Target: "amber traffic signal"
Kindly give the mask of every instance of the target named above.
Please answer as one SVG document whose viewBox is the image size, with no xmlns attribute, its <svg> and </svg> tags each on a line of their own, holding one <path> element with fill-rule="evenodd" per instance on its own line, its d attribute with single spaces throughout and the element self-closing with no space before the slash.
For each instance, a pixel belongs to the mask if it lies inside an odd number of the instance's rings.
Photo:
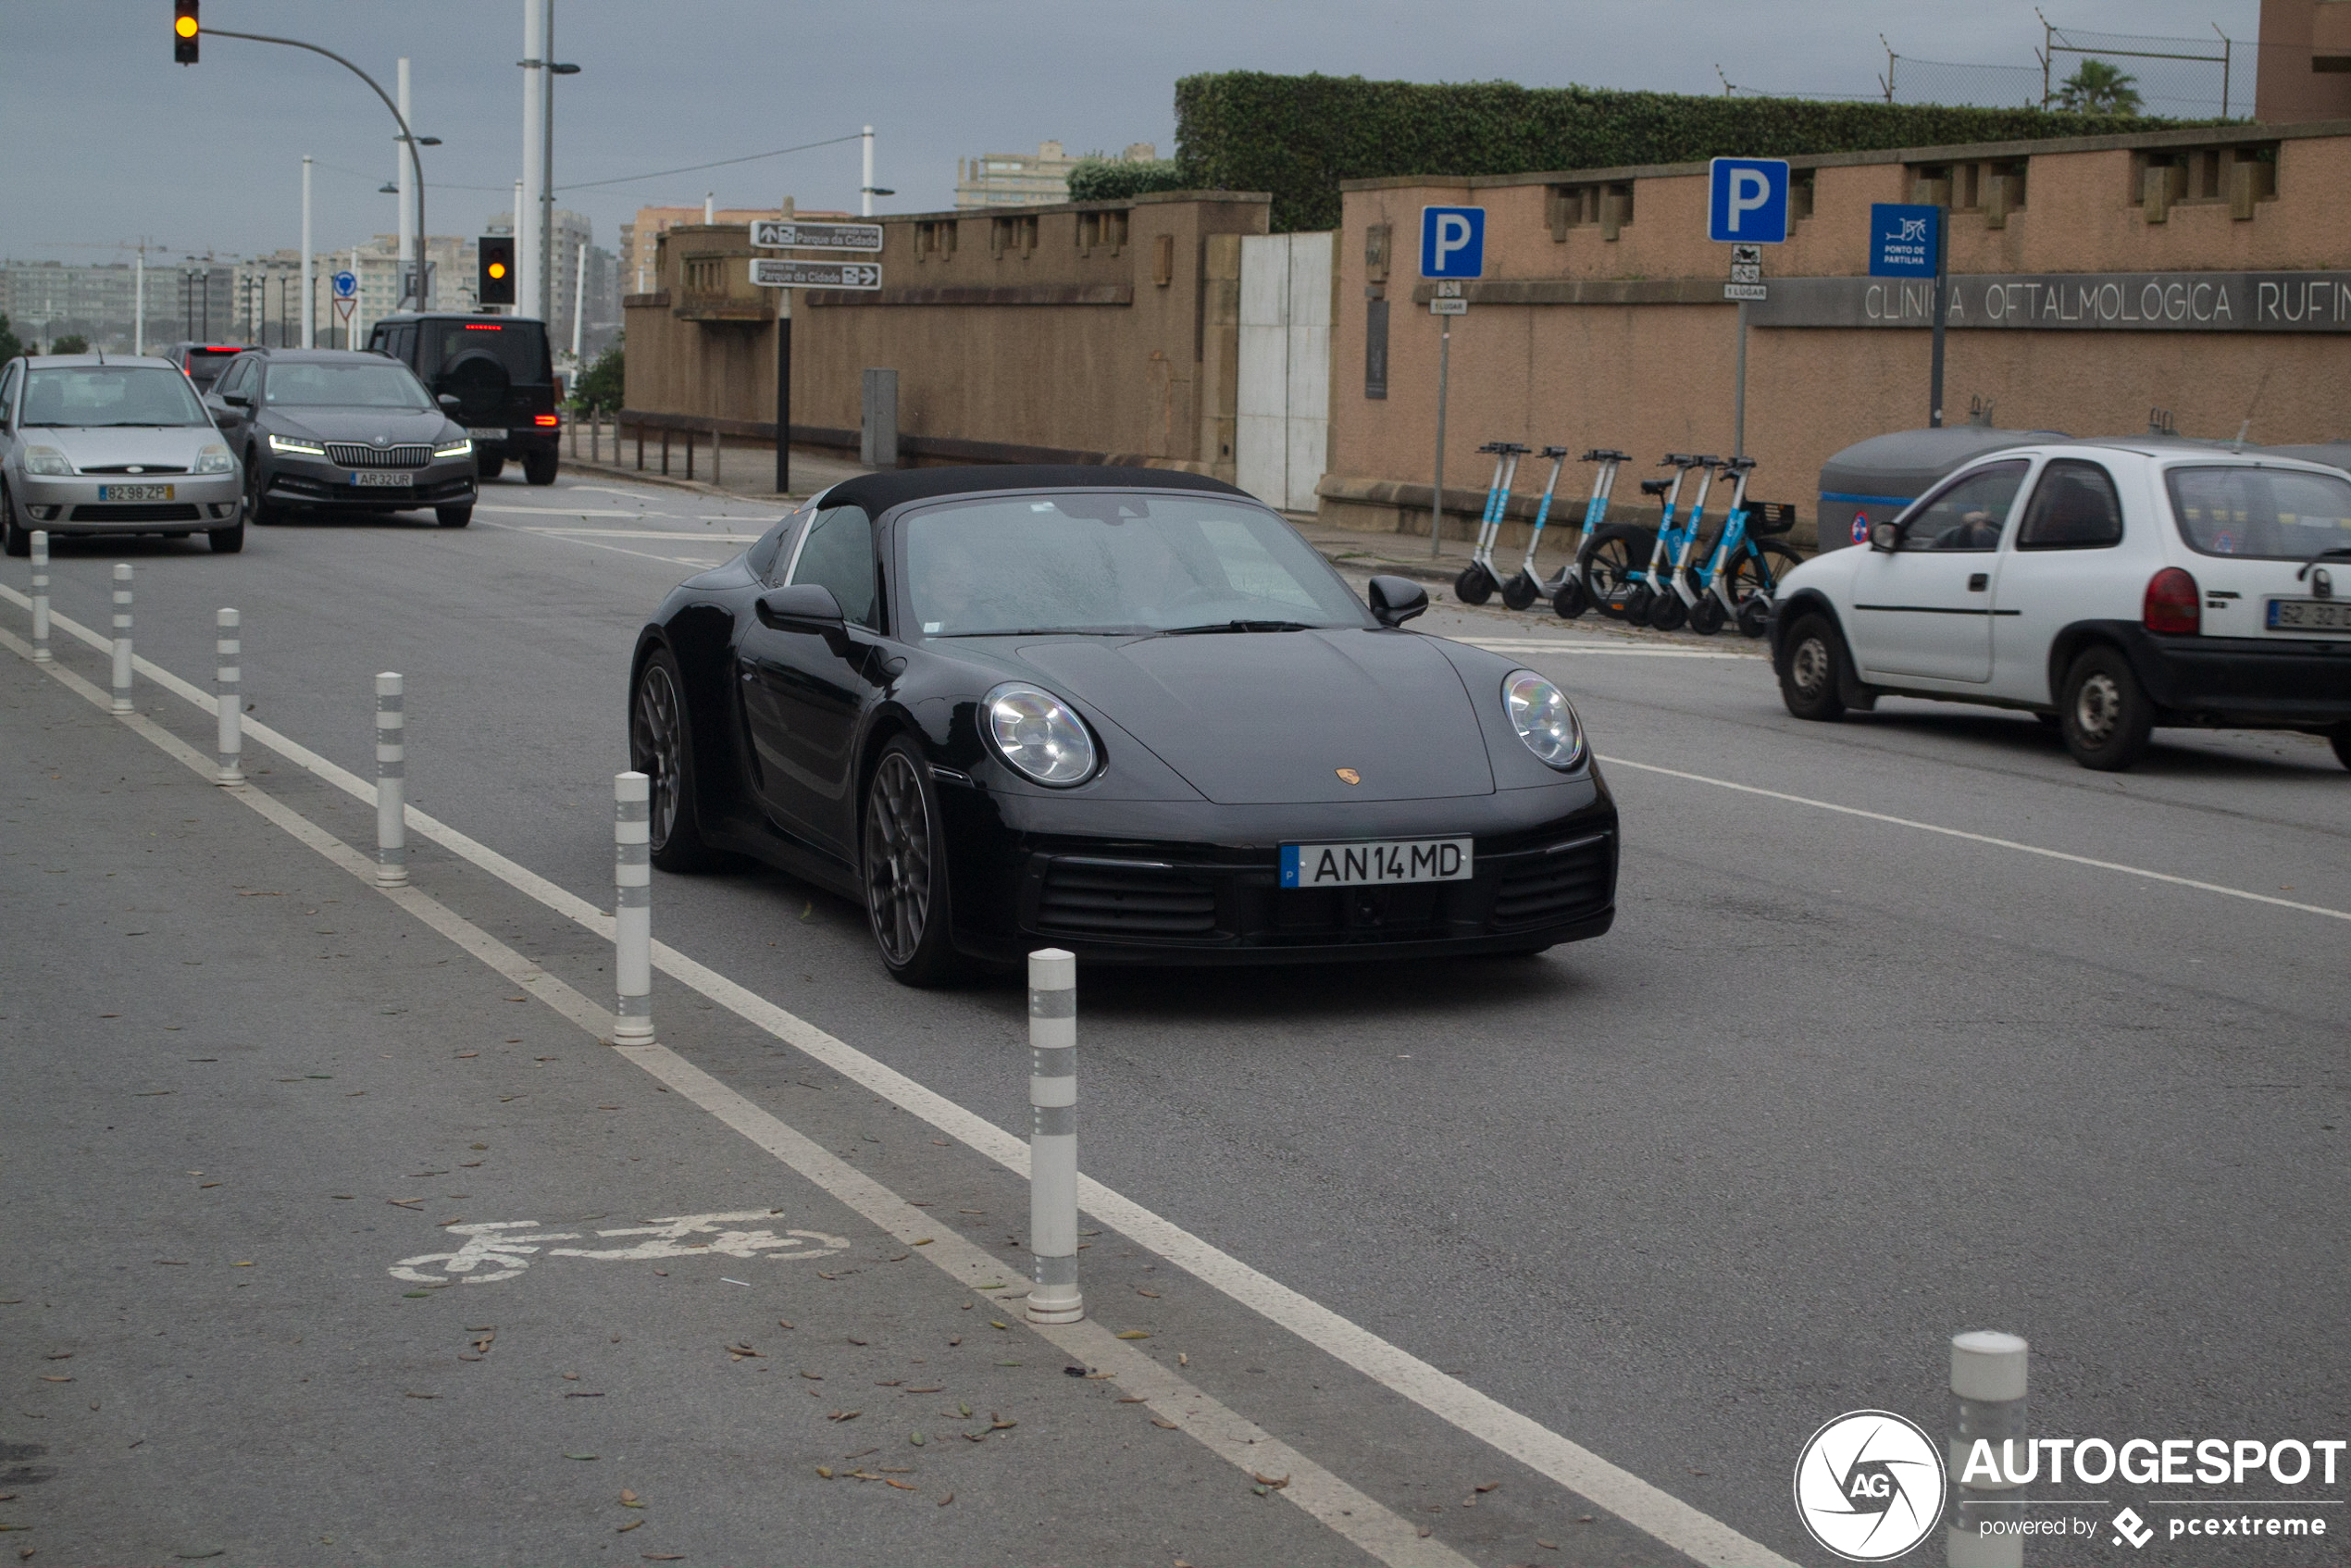
<svg viewBox="0 0 2351 1568">
<path fill-rule="evenodd" d="M 515 240 L 511 235 L 481 236 L 478 241 L 478 280 L 477 300 L 483 305 L 514 305 L 516 300 L 515 278 Z"/>
<path fill-rule="evenodd" d="M 188 65 L 198 63 L 200 24 L 198 15 L 199 0 L 175 0 L 174 44 L 174 58 L 176 63 Z"/>
</svg>

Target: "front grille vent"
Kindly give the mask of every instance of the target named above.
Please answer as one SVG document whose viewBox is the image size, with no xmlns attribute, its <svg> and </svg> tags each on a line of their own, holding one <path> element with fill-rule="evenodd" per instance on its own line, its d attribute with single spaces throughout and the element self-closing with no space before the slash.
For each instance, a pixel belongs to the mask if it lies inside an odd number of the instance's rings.
<svg viewBox="0 0 2351 1568">
<path fill-rule="evenodd" d="M 190 471 L 185 467 L 153 464 L 82 467 L 78 471 L 86 475 L 151 475 L 181 474 Z"/>
<path fill-rule="evenodd" d="M 1147 937 L 1207 936 L 1216 929 L 1216 898 L 1212 883 L 1177 868 L 1140 863 L 1059 859 L 1049 864 L 1036 916 L 1039 930 L 1085 935 Z"/>
<path fill-rule="evenodd" d="M 426 445 L 403 445 L 380 448 L 353 443 L 330 443 L 326 447 L 330 459 L 338 465 L 350 467 L 412 468 L 424 467 L 430 459 L 430 448 Z"/>
<path fill-rule="evenodd" d="M 1598 909 L 1608 902 L 1611 891 L 1611 839 L 1605 833 L 1560 847 L 1552 852 L 1532 855 L 1505 873 L 1498 890 L 1492 918 L 1497 928 L 1514 928 L 1558 924 L 1579 914 Z"/>
<path fill-rule="evenodd" d="M 172 504 L 91 504 L 75 505 L 71 520 L 82 522 L 144 522 L 160 523 L 201 520 L 201 513 L 193 504 L 176 503 Z"/>
</svg>

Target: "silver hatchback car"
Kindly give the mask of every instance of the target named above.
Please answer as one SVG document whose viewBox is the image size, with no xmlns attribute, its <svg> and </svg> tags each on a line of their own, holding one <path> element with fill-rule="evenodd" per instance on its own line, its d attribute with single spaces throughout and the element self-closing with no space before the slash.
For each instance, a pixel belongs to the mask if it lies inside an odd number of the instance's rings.
<svg viewBox="0 0 2351 1568">
<path fill-rule="evenodd" d="M 8 555 L 27 555 L 35 529 L 56 536 L 146 534 L 182 538 L 202 530 L 215 552 L 237 553 L 243 543 L 243 478 L 231 452 L 182 370 L 160 358 L 94 355 L 21 356 L 0 369 L 0 526 Z"/>
</svg>

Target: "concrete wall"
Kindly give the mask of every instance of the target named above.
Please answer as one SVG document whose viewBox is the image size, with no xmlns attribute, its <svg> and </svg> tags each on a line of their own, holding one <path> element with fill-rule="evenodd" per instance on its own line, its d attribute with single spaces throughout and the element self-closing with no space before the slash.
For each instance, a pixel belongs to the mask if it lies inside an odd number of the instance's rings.
<svg viewBox="0 0 2351 1568">
<path fill-rule="evenodd" d="M 2265 122 L 2292 122 L 2351 117 L 2351 0 L 2262 0 L 2259 14 L 2259 52 L 2255 118 Z"/>
<path fill-rule="evenodd" d="M 1721 301 L 1729 248 L 1707 243 L 1705 165 L 1467 180 L 1351 181 L 1345 190 L 1332 380 L 1332 473 L 1324 480 L 1325 517 L 1354 527 L 1426 529 L 1440 325 L 1416 276 L 1419 212 L 1427 204 L 1486 207 L 1486 272 L 1453 324 L 1446 479 L 1454 532 L 1472 524 L 1491 464 L 1474 450 L 1488 440 L 1625 448 L 1645 467 L 1666 451 L 1731 452 L 1737 307 Z M 1785 244 L 1764 247 L 1764 278 L 1864 276 L 1870 205 L 1926 199 L 1922 176 L 1955 180 L 1949 265 L 1954 274 L 2306 270 L 2351 267 L 2351 124 L 1794 158 L 1811 198 Z M 2249 416 L 2252 440 L 2272 444 L 2335 440 L 2351 428 L 2351 335 L 2334 334 L 1954 330 L 1947 334 L 1946 422 L 1961 422 L 1973 397 L 1996 404 L 1997 424 L 2102 435 L 2144 431 L 2152 406 L 2172 410 L 2183 434 L 2231 437 Z M 1798 504 L 1808 530 L 1822 461 L 1853 441 L 1927 423 L 1930 332 L 1919 328 L 1751 328 L 1746 449 L 1760 460 L 1752 494 Z M 1378 293 L 1391 302 L 1387 395 L 1364 395 L 1367 301 Z M 2228 198 L 2196 193 L 2275 143 L 2275 162 L 2243 218 Z M 1631 196 L 1629 222 L 1578 221 L 1600 203 L 1559 204 L 1556 189 L 1591 185 Z M 2175 160 L 2188 193 L 2150 222 L 2146 169 Z M 1992 176 L 2021 172 L 2023 206 L 1999 211 Z M 1390 265 L 1383 279 L 1366 246 L 1375 224 L 1391 225 Z M 1521 490 L 1539 487 L 1541 464 L 1523 465 Z"/>
<path fill-rule="evenodd" d="M 1265 232 L 1269 197 L 1225 193 L 1147 195 L 1127 203 L 1094 203 L 885 218 L 882 291 L 794 291 L 793 439 L 838 444 L 857 430 L 862 368 L 897 368 L 902 451 L 913 460 L 1101 460 L 1106 454 L 1231 472 L 1232 361 L 1239 235 Z M 660 238 L 657 265 L 663 289 L 628 299 L 628 407 L 629 412 L 773 424 L 776 292 L 748 285 L 745 227 L 674 227 Z"/>
</svg>

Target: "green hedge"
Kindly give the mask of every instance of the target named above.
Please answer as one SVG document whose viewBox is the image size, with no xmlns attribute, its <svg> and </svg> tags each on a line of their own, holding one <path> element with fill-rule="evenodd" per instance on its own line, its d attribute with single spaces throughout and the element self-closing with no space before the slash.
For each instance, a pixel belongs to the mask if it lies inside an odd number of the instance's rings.
<svg viewBox="0 0 2351 1568">
<path fill-rule="evenodd" d="M 1230 71 L 1188 77 L 1176 84 L 1180 187 L 1271 192 L 1274 231 L 1336 228 L 1340 221 L 1339 180 L 1416 174 L 1466 176 L 1692 162 L 1717 156 L 1776 156 L 2099 134 L 2161 129 L 2194 122 L 2050 111 L 1675 94 L 1584 88 L 1530 89 L 1505 82 L 1433 84 Z"/>
<path fill-rule="evenodd" d="M 1127 199 L 1140 193 L 1184 189 L 1176 160 L 1117 160 L 1088 156 L 1075 163 L 1066 176 L 1071 201 L 1104 201 Z"/>
</svg>

